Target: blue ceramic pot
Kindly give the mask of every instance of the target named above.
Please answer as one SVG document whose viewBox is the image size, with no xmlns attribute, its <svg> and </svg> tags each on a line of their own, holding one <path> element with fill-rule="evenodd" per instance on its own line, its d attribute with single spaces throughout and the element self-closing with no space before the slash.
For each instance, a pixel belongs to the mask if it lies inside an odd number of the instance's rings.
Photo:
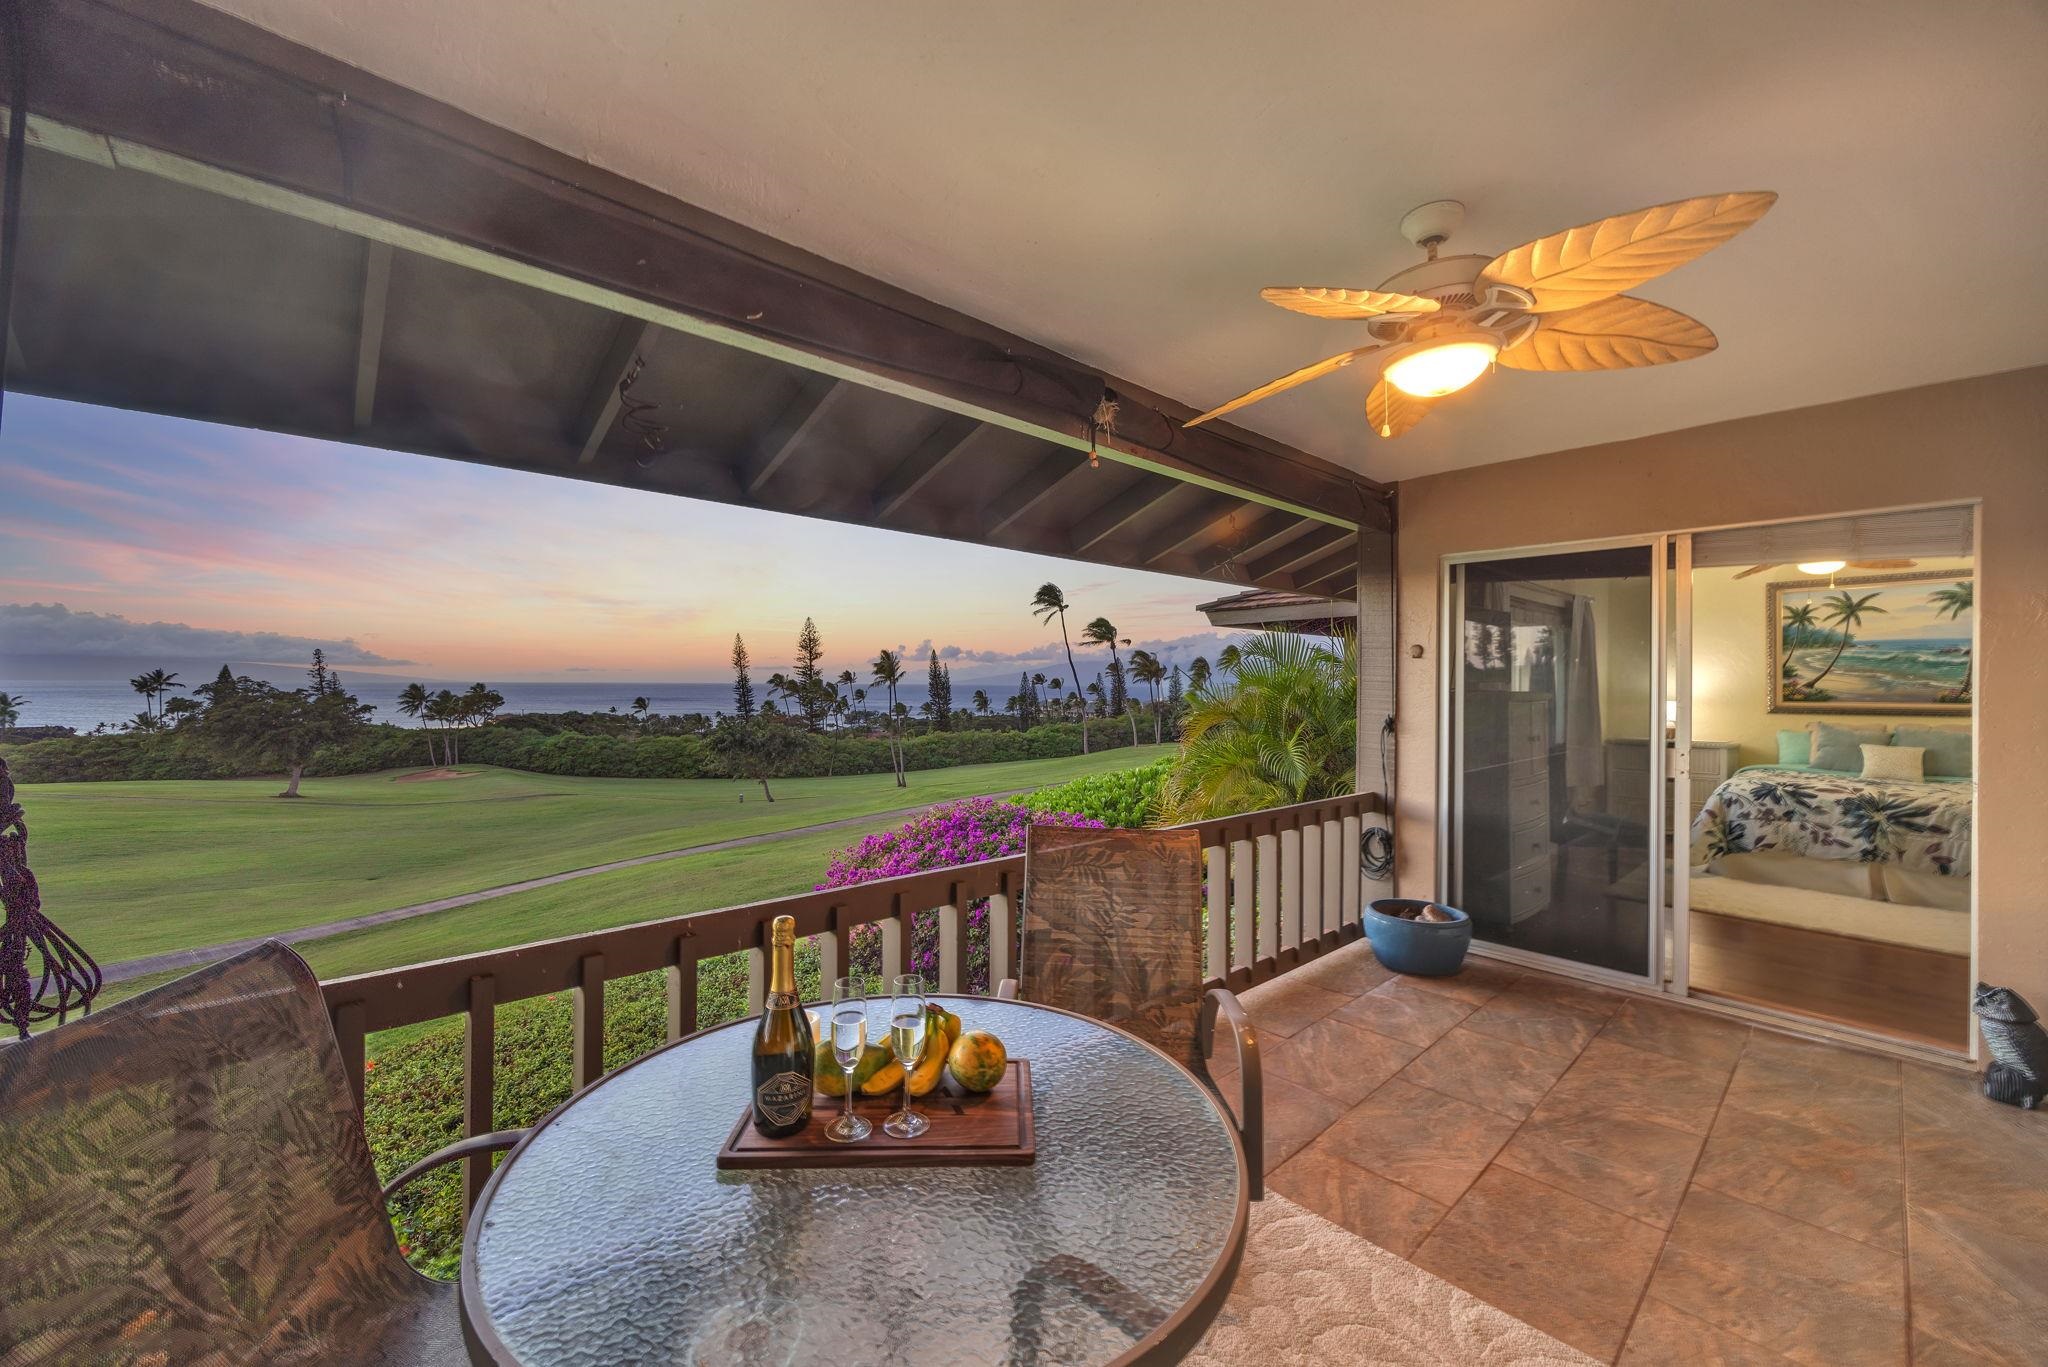
<svg viewBox="0 0 2048 1367">
<path fill-rule="evenodd" d="M 1460 971 L 1473 934 L 1468 914 L 1440 903 L 1436 904 L 1456 918 L 1449 922 L 1427 922 L 1409 919 L 1389 913 L 1404 910 L 1419 911 L 1427 902 L 1411 899 L 1382 899 L 1370 902 L 1364 920 L 1366 935 L 1379 962 L 1392 971 L 1415 976 L 1450 976 Z"/>
</svg>

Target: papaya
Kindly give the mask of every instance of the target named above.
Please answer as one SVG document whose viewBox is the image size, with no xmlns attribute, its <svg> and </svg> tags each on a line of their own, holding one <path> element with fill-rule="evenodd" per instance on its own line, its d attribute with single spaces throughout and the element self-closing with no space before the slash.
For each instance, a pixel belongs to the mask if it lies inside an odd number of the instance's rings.
<svg viewBox="0 0 2048 1367">
<path fill-rule="evenodd" d="M 815 1065 L 815 1083 L 817 1091 L 827 1096 L 840 1097 L 845 1094 L 846 1076 L 828 1039 L 817 1045 Z M 853 1079 L 855 1087 L 864 1094 L 874 1094 L 866 1091 L 864 1085 L 886 1064 L 891 1062 L 888 1050 L 881 1045 L 869 1044 L 854 1069 Z"/>
<path fill-rule="evenodd" d="M 966 1091 L 984 1094 L 994 1089 L 1002 1079 L 1007 1068 L 1007 1052 L 1001 1041 L 986 1030 L 967 1031 L 952 1045 L 948 1057 L 948 1066 L 956 1082 Z"/>
</svg>

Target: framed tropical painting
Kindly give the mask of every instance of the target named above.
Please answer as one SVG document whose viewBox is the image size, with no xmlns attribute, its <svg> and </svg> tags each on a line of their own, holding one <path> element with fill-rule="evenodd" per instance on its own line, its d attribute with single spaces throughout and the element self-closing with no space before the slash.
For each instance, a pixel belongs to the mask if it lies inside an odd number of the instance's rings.
<svg viewBox="0 0 2048 1367">
<path fill-rule="evenodd" d="M 1973 702 L 1974 576 L 1966 572 L 1927 572 L 1770 583 L 1766 595 L 1770 712 L 1917 715 L 1968 715 Z"/>
</svg>

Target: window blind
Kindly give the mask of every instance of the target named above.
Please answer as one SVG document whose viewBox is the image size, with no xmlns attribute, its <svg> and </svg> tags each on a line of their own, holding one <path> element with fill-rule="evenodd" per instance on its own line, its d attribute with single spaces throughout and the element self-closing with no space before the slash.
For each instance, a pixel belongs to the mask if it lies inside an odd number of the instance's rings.
<svg viewBox="0 0 2048 1367">
<path fill-rule="evenodd" d="M 1973 553 L 1974 507 L 1963 505 L 1848 517 L 1826 518 L 1698 533 L 1693 538 L 1693 564 L 1698 568 L 1785 564 L 1831 560 L 1855 561 L 1923 557 L 1967 556 Z"/>
</svg>

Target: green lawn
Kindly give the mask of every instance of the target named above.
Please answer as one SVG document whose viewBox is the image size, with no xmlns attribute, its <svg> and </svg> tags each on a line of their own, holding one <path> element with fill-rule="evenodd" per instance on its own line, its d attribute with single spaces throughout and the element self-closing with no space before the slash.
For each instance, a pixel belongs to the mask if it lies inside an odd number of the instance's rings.
<svg viewBox="0 0 2048 1367">
<path fill-rule="evenodd" d="M 19 792 L 33 832 L 31 849 L 47 912 L 103 963 L 334 920 L 639 855 L 971 795 L 1036 787 L 1149 762 L 1172 748 L 1147 746 L 1073 757 L 915 772 L 903 790 L 887 774 L 777 781 L 775 803 L 762 802 L 759 787 L 724 780 L 571 779 L 478 766 L 467 778 L 403 782 L 410 771 L 306 781 L 301 801 L 280 801 L 275 780 L 21 785 Z M 852 829 L 610 873 L 299 946 L 323 978 L 753 900 L 807 888 L 822 874 L 828 853 L 858 838 Z"/>
</svg>

